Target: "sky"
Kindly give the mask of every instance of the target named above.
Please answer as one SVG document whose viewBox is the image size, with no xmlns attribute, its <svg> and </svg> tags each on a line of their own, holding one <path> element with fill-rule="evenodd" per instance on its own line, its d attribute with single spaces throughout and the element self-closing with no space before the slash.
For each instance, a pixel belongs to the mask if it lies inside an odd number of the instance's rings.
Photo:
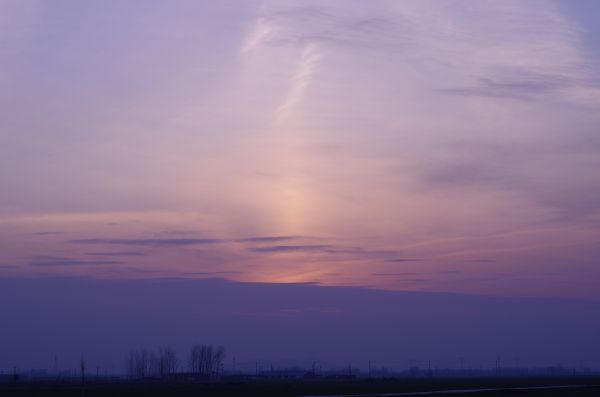
<svg viewBox="0 0 600 397">
<path fill-rule="evenodd" d="M 115 283 L 153 279 L 222 279 L 243 285 L 295 284 L 377 290 L 467 294 L 477 296 L 600 302 L 600 57 L 600 5 L 594 0 L 469 1 L 465 0 L 341 1 L 74 1 L 0 0 L 0 279 L 9 283 L 50 278 Z"/>
<path fill-rule="evenodd" d="M 186 370 L 190 346 L 199 343 L 223 345 L 226 351 L 225 369 L 255 373 L 257 364 L 261 370 L 294 366 L 308 368 L 315 364 L 325 370 L 347 369 L 349 365 L 365 374 L 369 364 L 378 371 L 382 366 L 395 373 L 408 370 L 410 364 L 425 369 L 429 366 L 457 370 L 462 367 L 494 371 L 498 358 L 502 368 L 541 368 L 562 366 L 570 373 L 588 368 L 600 370 L 600 344 L 598 340 L 600 303 L 557 299 L 489 297 L 443 293 L 390 291 L 352 287 L 326 287 L 309 284 L 245 283 L 214 279 L 160 279 L 106 280 L 71 278 L 0 278 L 0 302 L 12 302 L 2 308 L 3 325 L 0 334 L 0 373 L 11 374 L 13 369 L 46 368 L 53 375 L 55 370 L 78 371 L 79 359 L 83 356 L 93 374 L 98 366 L 101 374 L 123 373 L 126 356 L 131 349 L 149 349 L 156 352 L 158 346 L 171 346 L 176 353 L 180 370 Z"/>
</svg>

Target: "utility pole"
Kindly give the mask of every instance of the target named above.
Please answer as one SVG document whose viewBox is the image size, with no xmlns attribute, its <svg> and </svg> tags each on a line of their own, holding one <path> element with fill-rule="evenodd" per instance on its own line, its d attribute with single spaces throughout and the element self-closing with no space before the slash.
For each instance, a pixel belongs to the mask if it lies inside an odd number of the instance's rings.
<svg viewBox="0 0 600 397">
<path fill-rule="evenodd" d="M 84 358 L 82 354 L 80 360 L 81 380 L 81 393 L 82 397 L 86 396 L 85 395 L 85 375 L 86 363 Z"/>
<path fill-rule="evenodd" d="M 499 376 L 500 374 L 500 356 L 498 356 L 496 360 L 496 375 Z"/>
<path fill-rule="evenodd" d="M 80 360 L 80 364 L 81 376 L 82 388 L 85 384 L 85 374 L 86 364 L 83 356 L 81 356 Z"/>
</svg>

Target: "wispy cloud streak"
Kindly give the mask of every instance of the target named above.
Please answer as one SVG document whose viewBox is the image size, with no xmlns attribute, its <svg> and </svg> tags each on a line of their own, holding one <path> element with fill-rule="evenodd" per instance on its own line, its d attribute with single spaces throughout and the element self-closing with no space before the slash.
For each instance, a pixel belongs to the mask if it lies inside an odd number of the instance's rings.
<svg viewBox="0 0 600 397">
<path fill-rule="evenodd" d="M 214 244 L 222 242 L 224 240 L 216 239 L 140 239 L 100 239 L 79 239 L 67 241 L 72 244 L 91 245 L 125 245 L 136 246 L 159 247 L 165 248 L 183 246 L 210 244 Z"/>
<path fill-rule="evenodd" d="M 262 253 L 276 253 L 299 252 L 327 252 L 335 247 L 330 245 L 277 245 L 279 246 L 253 247 L 247 249 L 251 252 Z"/>
<path fill-rule="evenodd" d="M 85 255 L 92 256 L 117 256 L 115 257 L 124 256 L 135 256 L 133 257 L 142 256 L 146 256 L 149 254 L 142 252 L 122 251 L 124 252 L 93 252 L 85 253 Z"/>
</svg>

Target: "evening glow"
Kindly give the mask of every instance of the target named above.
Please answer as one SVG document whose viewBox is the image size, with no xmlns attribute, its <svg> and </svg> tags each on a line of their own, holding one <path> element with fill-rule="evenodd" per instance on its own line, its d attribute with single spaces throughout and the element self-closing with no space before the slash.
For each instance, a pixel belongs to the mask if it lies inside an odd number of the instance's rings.
<svg viewBox="0 0 600 397">
<path fill-rule="evenodd" d="M 217 278 L 247 282 L 300 283 L 396 290 L 472 293 L 491 295 L 600 299 L 600 245 L 600 89 L 598 28 L 584 14 L 599 10 L 593 1 L 352 1 L 128 2 L 5 0 L 0 3 L 0 113 L 0 274 L 5 277 L 78 276 L 96 279 Z"/>
</svg>

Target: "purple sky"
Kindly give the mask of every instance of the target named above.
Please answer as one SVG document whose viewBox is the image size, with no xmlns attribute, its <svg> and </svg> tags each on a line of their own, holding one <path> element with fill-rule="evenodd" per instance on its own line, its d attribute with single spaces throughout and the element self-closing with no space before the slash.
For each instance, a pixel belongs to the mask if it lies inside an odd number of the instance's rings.
<svg viewBox="0 0 600 397">
<path fill-rule="evenodd" d="M 74 369 L 83 353 L 92 369 L 99 365 L 105 371 L 122 372 L 126 354 L 132 349 L 153 349 L 167 344 L 175 349 L 184 370 L 190 346 L 196 343 L 223 344 L 227 349 L 226 368 L 232 370 L 234 357 L 237 369 L 254 372 L 256 360 L 265 368 L 294 365 L 309 367 L 316 361 L 325 369 L 352 366 L 366 370 L 370 359 L 374 368 L 384 366 L 395 371 L 407 370 L 410 360 L 421 367 L 427 367 L 429 359 L 434 367 L 459 369 L 461 356 L 467 368 L 493 369 L 498 355 L 503 367 L 563 366 L 580 370 L 586 367 L 600 369 L 600 344 L 597 339 L 600 328 L 600 303 L 551 299 L 485 297 L 473 295 L 372 290 L 350 287 L 325 287 L 305 284 L 241 283 L 212 279 L 101 280 L 70 278 L 0 278 L 0 297 L 3 325 L 0 330 L 0 371 L 10 374 L 13 366 L 54 369 L 54 362 L 59 369 Z"/>
<path fill-rule="evenodd" d="M 151 278 L 221 278 L 244 283 L 315 283 L 323 286 L 366 287 L 376 290 L 474 294 L 510 298 L 555 298 L 600 302 L 600 27 L 600 6 L 596 0 L 526 1 L 411 0 L 401 1 L 149 1 L 0 0 L 0 281 L 60 277 L 116 283 Z M 33 290 L 32 300 L 46 297 Z"/>
</svg>

